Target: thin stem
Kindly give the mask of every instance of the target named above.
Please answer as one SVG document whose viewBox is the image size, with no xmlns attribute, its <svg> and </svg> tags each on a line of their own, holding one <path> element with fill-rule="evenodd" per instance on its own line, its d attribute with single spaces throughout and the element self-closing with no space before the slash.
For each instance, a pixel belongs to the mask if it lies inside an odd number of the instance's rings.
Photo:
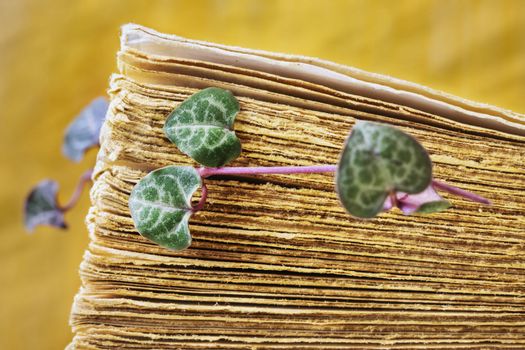
<svg viewBox="0 0 525 350">
<path fill-rule="evenodd" d="M 206 184 L 203 183 L 201 187 L 201 197 L 198 203 L 192 208 L 192 212 L 194 213 L 198 211 L 202 210 L 206 202 L 208 190 Z"/>
<path fill-rule="evenodd" d="M 286 174 L 309 173 L 335 172 L 337 168 L 337 165 L 321 165 L 319 166 L 287 166 L 265 167 L 232 167 L 210 168 L 204 167 L 197 169 L 198 172 L 202 179 L 216 175 L 250 175 L 273 174 Z M 201 197 L 197 205 L 192 208 L 193 213 L 202 210 L 206 202 L 207 196 L 207 187 L 203 182 L 201 189 Z"/>
<path fill-rule="evenodd" d="M 472 201 L 490 205 L 492 203 L 487 199 L 478 195 L 462 189 L 437 180 L 433 180 L 432 183 L 433 187 L 455 195 L 461 196 Z"/>
<path fill-rule="evenodd" d="M 337 172 L 337 165 L 316 165 L 314 166 L 286 166 L 264 167 L 231 167 L 209 168 L 205 167 L 197 169 L 200 175 L 203 179 L 215 175 L 250 175 L 273 174 L 288 174 Z M 472 201 L 490 205 L 492 203 L 487 199 L 478 195 L 456 187 L 437 180 L 432 180 L 432 187 L 463 197 Z M 195 211 L 201 210 L 205 203 L 207 195 L 207 188 L 203 184 L 202 191 L 203 194 L 199 202 L 193 209 Z M 396 206 L 397 202 L 397 198 L 395 195 L 391 195 L 392 205 Z"/>
<path fill-rule="evenodd" d="M 201 177 L 205 178 L 216 175 L 249 175 L 272 174 L 287 174 L 310 173 L 314 173 L 335 172 L 337 168 L 337 165 L 320 165 L 316 166 L 286 166 L 264 167 L 232 167 L 210 168 L 199 168 L 198 171 Z"/>
<path fill-rule="evenodd" d="M 59 211 L 60 209 L 63 213 L 69 210 L 74 207 L 80 198 L 83 190 L 85 186 L 91 179 L 93 173 L 93 169 L 90 169 L 84 173 L 80 178 L 76 188 L 69 201 L 63 206 L 59 206 Z"/>
</svg>

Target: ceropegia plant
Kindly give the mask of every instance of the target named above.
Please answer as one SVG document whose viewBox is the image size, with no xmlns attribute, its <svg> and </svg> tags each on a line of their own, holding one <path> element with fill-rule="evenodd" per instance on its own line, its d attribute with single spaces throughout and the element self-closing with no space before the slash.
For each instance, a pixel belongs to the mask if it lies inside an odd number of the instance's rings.
<svg viewBox="0 0 525 350">
<path fill-rule="evenodd" d="M 438 212 L 452 206 L 437 193 L 436 188 L 482 203 L 489 204 L 487 199 L 433 179 L 431 159 L 420 143 L 411 136 L 389 125 L 365 121 L 357 121 L 345 143 L 338 165 L 256 167 L 223 167 L 240 155 L 241 145 L 233 129 L 234 120 L 239 110 L 238 100 L 228 91 L 213 87 L 199 91 L 180 104 L 168 117 L 164 127 L 165 134 L 180 150 L 203 166 L 198 168 L 186 166 L 168 166 L 152 171 L 135 185 L 128 200 L 132 218 L 139 233 L 154 242 L 169 249 L 180 250 L 188 247 L 191 243 L 189 220 L 192 215 L 203 208 L 207 197 L 207 189 L 204 180 L 212 175 L 248 175 L 335 172 L 337 193 L 344 208 L 352 215 L 358 218 L 371 218 L 394 207 L 400 208 L 405 214 Z M 192 205 L 192 197 L 200 187 L 202 196 L 196 205 Z"/>
<path fill-rule="evenodd" d="M 35 227 L 42 225 L 53 226 L 58 228 L 65 229 L 67 225 L 64 220 L 64 213 L 73 208 L 79 199 L 85 185 L 91 180 L 92 170 L 90 169 L 83 174 L 80 178 L 76 189 L 70 199 L 66 204 L 62 205 L 58 202 L 57 196 L 58 192 L 58 182 L 51 180 L 44 180 L 40 182 L 32 188 L 24 203 L 24 223 L 26 228 L 29 232 L 33 231 Z M 71 123 L 66 130 L 62 146 L 62 151 L 64 155 L 72 161 L 79 162 L 88 150 L 99 145 L 99 138 L 100 132 L 108 107 L 108 103 L 106 99 L 99 97 L 94 100 L 85 108 L 80 113 Z"/>
</svg>

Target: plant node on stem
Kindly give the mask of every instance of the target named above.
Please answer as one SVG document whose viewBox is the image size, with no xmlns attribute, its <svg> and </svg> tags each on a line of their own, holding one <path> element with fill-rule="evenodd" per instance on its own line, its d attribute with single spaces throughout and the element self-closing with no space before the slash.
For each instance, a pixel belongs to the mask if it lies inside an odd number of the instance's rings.
<svg viewBox="0 0 525 350">
<path fill-rule="evenodd" d="M 207 191 L 207 187 L 205 183 L 202 183 L 201 190 L 201 197 L 199 201 L 196 205 L 192 207 L 192 212 L 195 213 L 203 209 L 204 206 L 206 202 L 208 190 Z"/>
</svg>

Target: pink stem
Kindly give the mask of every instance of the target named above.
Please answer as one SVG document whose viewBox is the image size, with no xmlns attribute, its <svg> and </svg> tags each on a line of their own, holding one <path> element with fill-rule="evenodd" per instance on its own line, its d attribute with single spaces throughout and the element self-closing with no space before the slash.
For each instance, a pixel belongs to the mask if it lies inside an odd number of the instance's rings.
<svg viewBox="0 0 525 350">
<path fill-rule="evenodd" d="M 248 175 L 271 174 L 287 174 L 310 173 L 314 173 L 335 172 L 337 168 L 337 165 L 321 165 L 317 166 L 286 166 L 264 167 L 232 167 L 210 168 L 199 168 L 198 171 L 201 177 L 205 178 L 216 175 Z"/>
<path fill-rule="evenodd" d="M 203 183 L 201 187 L 201 197 L 198 203 L 192 208 L 192 212 L 194 213 L 198 211 L 202 210 L 206 202 L 208 190 L 207 191 L 207 186 Z"/>
<path fill-rule="evenodd" d="M 86 171 L 80 178 L 76 188 L 70 199 L 67 204 L 63 206 L 59 206 L 59 209 L 63 212 L 65 212 L 69 210 L 76 205 L 76 204 L 80 198 L 80 197 L 85 186 L 91 179 L 93 173 L 93 169 L 89 169 L 91 170 Z"/>
<path fill-rule="evenodd" d="M 336 172 L 337 168 L 337 165 L 318 165 L 314 166 L 286 166 L 264 167 L 231 167 L 209 168 L 204 167 L 197 169 L 200 175 L 203 179 L 215 175 L 249 175 L 272 174 L 288 174 Z M 432 180 L 432 187 L 463 197 L 472 201 L 490 205 L 492 203 L 487 199 L 478 195 L 456 187 L 437 180 Z M 193 209 L 195 211 L 201 210 L 205 203 L 207 195 L 207 189 L 205 185 L 202 186 L 202 196 L 199 202 Z M 397 197 L 393 196 L 392 197 L 394 201 L 393 204 L 397 201 Z"/>
<path fill-rule="evenodd" d="M 449 193 L 461 196 L 472 201 L 490 205 L 492 203 L 488 199 L 473 193 L 467 191 L 437 180 L 432 180 L 432 184 L 434 188 L 442 190 Z"/>
</svg>

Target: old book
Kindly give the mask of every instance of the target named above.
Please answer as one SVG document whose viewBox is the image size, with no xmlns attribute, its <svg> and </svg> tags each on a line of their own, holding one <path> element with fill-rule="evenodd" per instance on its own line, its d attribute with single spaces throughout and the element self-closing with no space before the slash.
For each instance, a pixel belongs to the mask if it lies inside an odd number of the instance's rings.
<svg viewBox="0 0 525 350">
<path fill-rule="evenodd" d="M 87 223 L 91 240 L 80 268 L 82 287 L 75 299 L 71 319 L 74 336 L 70 349 L 466 349 L 521 349 L 525 347 L 525 168 L 525 116 L 506 110 L 457 98 L 425 87 L 317 59 L 230 47 L 165 35 L 137 25 L 123 26 L 121 48 L 118 54 L 118 73 L 110 78 L 111 105 L 102 132 Z M 373 220 L 358 220 L 347 215 L 340 206 L 334 191 L 333 175 L 326 174 L 215 178 L 208 180 L 208 206 L 189 221 L 194 241 L 187 251 L 170 251 L 152 243 L 136 233 L 127 205 L 131 187 L 150 170 L 170 164 L 194 164 L 167 140 L 161 128 L 172 109 L 193 93 L 210 85 L 232 90 L 242 105 L 234 128 L 244 147 L 234 166 L 307 165 L 336 163 L 346 136 L 356 120 L 372 120 L 390 123 L 417 137 L 429 151 L 434 164 L 435 177 L 490 198 L 494 205 L 487 207 L 454 197 L 454 208 L 439 214 L 407 216 L 393 210 Z"/>
</svg>

